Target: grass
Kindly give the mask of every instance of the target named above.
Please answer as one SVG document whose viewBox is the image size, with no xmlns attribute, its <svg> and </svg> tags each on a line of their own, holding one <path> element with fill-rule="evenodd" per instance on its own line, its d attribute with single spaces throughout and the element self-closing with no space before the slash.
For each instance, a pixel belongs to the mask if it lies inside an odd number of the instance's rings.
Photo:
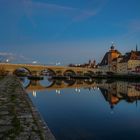
<svg viewBox="0 0 140 140">
<path fill-rule="evenodd" d="M 2 80 L 4 77 L 5 76 L 0 76 L 0 80 Z"/>
<path fill-rule="evenodd" d="M 12 140 L 14 140 L 17 136 L 17 135 L 21 134 L 20 133 L 23 129 L 21 125 L 20 121 L 17 117 L 15 108 L 13 105 L 10 110 L 10 116 L 13 116 L 12 122 L 11 123 L 13 127 L 13 128 L 9 130 L 6 132 L 4 132 L 3 138 L 8 137 Z"/>
<path fill-rule="evenodd" d="M 13 103 L 16 99 L 17 98 L 16 95 L 11 95 L 11 100 Z"/>
</svg>

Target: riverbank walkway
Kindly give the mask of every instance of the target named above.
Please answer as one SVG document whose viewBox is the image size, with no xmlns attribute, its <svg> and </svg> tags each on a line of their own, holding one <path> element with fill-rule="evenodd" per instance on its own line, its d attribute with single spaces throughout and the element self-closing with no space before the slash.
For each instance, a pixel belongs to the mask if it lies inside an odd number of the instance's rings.
<svg viewBox="0 0 140 140">
<path fill-rule="evenodd" d="M 26 92 L 23 88 L 21 83 L 20 83 L 19 79 L 14 76 L 7 76 L 4 78 L 0 78 L 0 140 L 55 140 L 55 139 L 51 132 L 44 121 L 41 118 L 38 112 L 34 106 L 33 105 Z"/>
</svg>

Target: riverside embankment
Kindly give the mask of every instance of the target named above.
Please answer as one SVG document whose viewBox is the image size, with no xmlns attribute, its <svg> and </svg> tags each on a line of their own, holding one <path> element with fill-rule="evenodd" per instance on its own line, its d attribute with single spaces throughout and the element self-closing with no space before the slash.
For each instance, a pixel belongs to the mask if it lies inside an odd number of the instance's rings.
<svg viewBox="0 0 140 140">
<path fill-rule="evenodd" d="M 7 76 L 3 78 L 0 78 L 0 139 L 5 140 L 55 140 L 55 139 L 51 132 L 44 121 L 41 118 L 38 112 L 34 106 L 33 105 L 22 85 L 19 80 L 19 79 L 14 76 Z"/>
</svg>

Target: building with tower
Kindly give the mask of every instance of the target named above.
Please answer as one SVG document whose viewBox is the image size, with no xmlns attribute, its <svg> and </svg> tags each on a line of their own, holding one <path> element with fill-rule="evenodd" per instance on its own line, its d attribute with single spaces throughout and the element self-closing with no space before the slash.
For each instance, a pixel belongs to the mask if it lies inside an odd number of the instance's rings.
<svg viewBox="0 0 140 140">
<path fill-rule="evenodd" d="M 105 53 L 105 54 L 100 64 L 99 65 L 99 71 L 100 71 L 104 74 L 106 74 L 110 72 L 110 73 L 123 74 L 140 74 L 140 72 L 138 68 L 140 67 L 140 51 L 138 51 L 138 47 L 136 44 L 136 49 L 131 51 L 132 52 L 128 52 L 123 55 L 117 50 L 116 51 L 115 47 L 113 43 L 112 46 L 111 46 L 109 51 Z"/>
<path fill-rule="evenodd" d="M 111 46 L 109 51 L 105 53 L 105 54 L 100 64 L 99 65 L 100 68 L 103 74 L 106 74 L 106 72 L 116 72 L 117 70 L 117 62 L 116 64 L 118 57 L 121 57 L 122 55 L 117 49 L 116 51 L 114 44 L 111 45 L 113 46 Z"/>
</svg>

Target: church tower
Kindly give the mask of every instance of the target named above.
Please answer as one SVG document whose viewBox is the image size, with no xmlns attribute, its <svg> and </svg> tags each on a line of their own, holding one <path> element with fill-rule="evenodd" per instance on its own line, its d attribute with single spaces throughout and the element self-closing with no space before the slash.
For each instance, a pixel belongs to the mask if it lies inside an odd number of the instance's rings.
<svg viewBox="0 0 140 140">
<path fill-rule="evenodd" d="M 116 58 L 118 58 L 121 54 L 117 49 L 116 51 L 115 46 L 112 42 L 112 44 L 109 51 L 107 52 L 106 53 L 103 58 L 100 64 L 101 65 L 111 65 L 113 60 Z"/>
</svg>

